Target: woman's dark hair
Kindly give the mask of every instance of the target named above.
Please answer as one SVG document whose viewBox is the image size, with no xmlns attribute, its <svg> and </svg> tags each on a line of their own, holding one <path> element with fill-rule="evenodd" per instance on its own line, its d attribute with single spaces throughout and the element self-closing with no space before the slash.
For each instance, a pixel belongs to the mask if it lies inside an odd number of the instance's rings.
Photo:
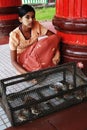
<svg viewBox="0 0 87 130">
<path fill-rule="evenodd" d="M 35 15 L 35 11 L 34 8 L 30 5 L 25 4 L 23 5 L 22 6 L 18 8 L 18 13 L 19 17 L 23 17 L 26 13 L 30 12 L 34 12 Z"/>
</svg>

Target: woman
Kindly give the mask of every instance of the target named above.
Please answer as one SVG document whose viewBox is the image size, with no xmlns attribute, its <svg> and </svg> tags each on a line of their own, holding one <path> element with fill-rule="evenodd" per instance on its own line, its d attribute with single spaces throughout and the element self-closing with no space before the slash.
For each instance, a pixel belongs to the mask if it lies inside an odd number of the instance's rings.
<svg viewBox="0 0 87 130">
<path fill-rule="evenodd" d="M 60 59 L 60 55 L 59 48 L 60 37 L 59 37 L 55 34 L 47 29 L 43 26 L 37 21 L 36 22 L 35 15 L 35 11 L 33 7 L 29 5 L 22 5 L 19 9 L 18 13 L 19 15 L 19 20 L 21 24 L 15 29 L 10 33 L 9 40 L 10 50 L 11 58 L 11 62 L 12 64 L 20 74 L 21 74 L 34 71 L 41 69 L 47 68 L 50 67 L 55 66 L 59 63 Z M 43 38 L 44 36 L 44 39 L 40 39 Z"/>
</svg>

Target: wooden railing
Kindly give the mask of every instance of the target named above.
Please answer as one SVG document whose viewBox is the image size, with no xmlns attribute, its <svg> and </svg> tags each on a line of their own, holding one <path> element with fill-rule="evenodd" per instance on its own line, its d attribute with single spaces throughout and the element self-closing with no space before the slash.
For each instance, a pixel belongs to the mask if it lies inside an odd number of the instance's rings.
<svg viewBox="0 0 87 130">
<path fill-rule="evenodd" d="M 22 4 L 48 4 L 48 0 L 22 0 Z"/>
</svg>

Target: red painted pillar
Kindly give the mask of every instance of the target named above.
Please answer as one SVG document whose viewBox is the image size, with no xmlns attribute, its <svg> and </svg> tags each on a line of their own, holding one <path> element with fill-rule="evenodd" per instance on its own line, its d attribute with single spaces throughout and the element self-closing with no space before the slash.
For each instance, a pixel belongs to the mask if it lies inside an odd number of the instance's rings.
<svg viewBox="0 0 87 130">
<path fill-rule="evenodd" d="M 53 24 L 55 27 L 58 33 L 62 38 L 62 46 L 61 51 L 62 59 L 62 63 L 74 61 L 78 62 L 82 62 L 84 66 L 83 71 L 87 76 L 87 0 L 56 0 L 56 13 L 53 19 Z"/>
<path fill-rule="evenodd" d="M 0 0 L 0 44 L 4 44 L 9 42 L 8 41 L 9 32 L 15 28 L 15 27 L 19 25 L 18 18 L 17 10 L 18 6 L 19 6 L 23 3 L 22 2 L 21 0 L 7 0 L 9 1 L 5 0 Z"/>
</svg>

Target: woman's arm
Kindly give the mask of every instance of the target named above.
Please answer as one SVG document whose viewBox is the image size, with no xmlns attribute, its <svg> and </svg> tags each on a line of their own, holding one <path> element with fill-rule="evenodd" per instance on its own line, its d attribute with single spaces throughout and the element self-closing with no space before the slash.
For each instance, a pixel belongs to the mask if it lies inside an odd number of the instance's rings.
<svg viewBox="0 0 87 130">
<path fill-rule="evenodd" d="M 22 74 L 27 73 L 27 72 L 23 67 L 18 64 L 17 59 L 17 51 L 15 50 L 10 50 L 11 62 L 12 64 L 19 73 Z"/>
</svg>

